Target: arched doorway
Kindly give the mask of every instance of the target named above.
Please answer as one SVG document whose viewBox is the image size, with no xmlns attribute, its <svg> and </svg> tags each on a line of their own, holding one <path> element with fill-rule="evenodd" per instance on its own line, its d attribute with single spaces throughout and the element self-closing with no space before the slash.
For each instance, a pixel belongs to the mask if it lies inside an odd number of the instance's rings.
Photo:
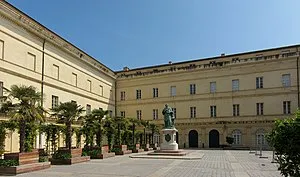
<svg viewBox="0 0 300 177">
<path fill-rule="evenodd" d="M 212 148 L 219 148 L 219 132 L 216 130 L 214 129 L 210 131 L 209 134 L 209 147 Z"/>
<path fill-rule="evenodd" d="M 179 144 L 179 135 L 177 131 L 176 134 L 176 143 Z"/>
<path fill-rule="evenodd" d="M 189 147 L 192 148 L 198 148 L 198 132 L 195 130 L 191 130 L 189 133 Z"/>
</svg>

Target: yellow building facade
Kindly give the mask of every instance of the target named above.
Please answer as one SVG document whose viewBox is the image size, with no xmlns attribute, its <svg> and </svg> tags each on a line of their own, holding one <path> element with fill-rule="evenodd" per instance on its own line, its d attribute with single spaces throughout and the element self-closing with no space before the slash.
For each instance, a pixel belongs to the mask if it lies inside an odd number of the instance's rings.
<svg viewBox="0 0 300 177">
<path fill-rule="evenodd" d="M 249 147 L 255 147 L 262 143 L 266 148 L 267 146 L 264 136 L 272 127 L 275 118 L 283 118 L 294 112 L 299 106 L 299 57 L 300 45 L 263 50 L 196 60 L 149 67 L 132 69 L 126 68 L 122 71 L 113 71 L 89 55 L 11 5 L 4 1 L 0 1 L 0 96 L 5 94 L 2 87 L 8 88 L 12 85 L 32 85 L 42 92 L 44 98 L 43 107 L 48 109 L 62 102 L 73 100 L 87 109 L 101 108 L 110 111 L 112 115 L 137 118 L 152 121 L 161 126 L 163 125 L 162 110 L 167 103 L 174 109 L 176 126 L 179 132 L 177 138 L 180 148 L 187 148 L 216 147 L 226 143 L 226 136 L 234 137 L 234 146 Z M 11 152 L 18 151 L 18 134 L 10 132 L 6 138 L 5 149 Z M 44 137 L 40 135 L 37 139 L 37 147 L 44 147 Z M 5 117 L 0 117 L 0 119 L 8 119 Z"/>
</svg>

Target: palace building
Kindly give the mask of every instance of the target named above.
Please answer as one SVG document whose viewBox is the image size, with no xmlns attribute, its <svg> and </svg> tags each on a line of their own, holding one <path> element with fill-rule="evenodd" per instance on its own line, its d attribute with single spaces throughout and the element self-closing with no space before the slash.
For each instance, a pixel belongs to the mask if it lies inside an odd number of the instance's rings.
<svg viewBox="0 0 300 177">
<path fill-rule="evenodd" d="M 89 111 L 95 108 L 100 108 L 110 111 L 111 116 L 133 117 L 139 119 L 152 121 L 161 126 L 163 122 L 162 110 L 165 104 L 169 104 L 174 110 L 176 126 L 178 130 L 177 141 L 180 148 L 214 148 L 226 143 L 226 136 L 234 137 L 234 146 L 243 147 L 256 147 L 262 144 L 265 148 L 269 148 L 265 139 L 265 134 L 271 130 L 275 120 L 290 116 L 299 106 L 299 59 L 300 45 L 296 45 L 228 55 L 223 54 L 216 57 L 167 64 L 133 69 L 126 67 L 121 71 L 113 71 L 100 62 L 22 12 L 5 1 L 0 1 L 0 97 L 4 94 L 3 87 L 8 88 L 12 85 L 17 84 L 31 85 L 39 89 L 43 94 L 44 98 L 43 107 L 48 108 L 54 107 L 60 102 L 75 101 Z M 18 151 L 18 133 L 10 132 L 6 138 L 5 149 L 12 152 Z M 44 143 L 44 136 L 37 137 L 37 147 L 42 147 Z M 0 117 L 0 119 L 8 119 L 5 117 Z M 158 134 L 156 142 L 159 142 Z"/>
</svg>

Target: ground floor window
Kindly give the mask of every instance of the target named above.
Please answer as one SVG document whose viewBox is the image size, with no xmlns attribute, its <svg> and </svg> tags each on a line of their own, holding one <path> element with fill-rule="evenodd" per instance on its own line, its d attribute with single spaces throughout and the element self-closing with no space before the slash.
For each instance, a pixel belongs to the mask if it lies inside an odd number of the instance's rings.
<svg viewBox="0 0 300 177">
<path fill-rule="evenodd" d="M 232 136 L 234 140 L 233 144 L 236 145 L 240 145 L 241 143 L 241 139 L 242 135 L 240 130 L 235 130 L 232 132 Z"/>
<path fill-rule="evenodd" d="M 256 144 L 258 145 L 262 145 L 260 144 L 265 145 L 266 143 L 265 138 L 265 134 L 263 129 L 259 129 L 256 133 Z"/>
</svg>

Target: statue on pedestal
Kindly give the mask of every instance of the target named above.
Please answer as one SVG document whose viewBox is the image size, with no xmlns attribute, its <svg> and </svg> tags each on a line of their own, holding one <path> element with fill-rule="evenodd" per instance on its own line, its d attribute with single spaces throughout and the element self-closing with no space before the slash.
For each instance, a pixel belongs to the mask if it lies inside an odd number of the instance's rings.
<svg viewBox="0 0 300 177">
<path fill-rule="evenodd" d="M 175 120 L 173 111 L 171 107 L 167 104 L 166 104 L 164 109 L 163 109 L 162 113 L 164 116 L 164 128 L 167 129 L 171 129 L 175 128 Z"/>
</svg>

